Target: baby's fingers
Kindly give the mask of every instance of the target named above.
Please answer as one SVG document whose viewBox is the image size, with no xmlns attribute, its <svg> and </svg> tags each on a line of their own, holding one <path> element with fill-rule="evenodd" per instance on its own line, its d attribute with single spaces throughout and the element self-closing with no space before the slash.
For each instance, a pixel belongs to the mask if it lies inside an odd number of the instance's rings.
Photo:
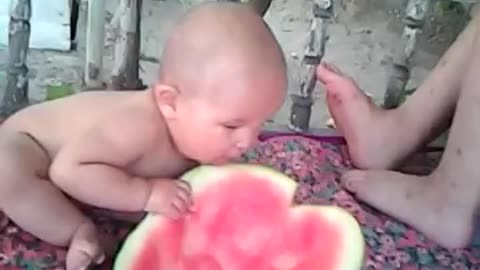
<svg viewBox="0 0 480 270">
<path fill-rule="evenodd" d="M 176 180 L 177 187 L 180 189 L 181 189 L 188 194 L 190 194 L 192 191 L 191 187 L 189 183 L 183 180 Z"/>
<path fill-rule="evenodd" d="M 172 208 L 172 212 L 171 217 L 176 219 L 181 217 L 187 213 L 189 212 L 189 204 L 179 197 L 177 197 L 173 199 L 171 203 Z"/>
<path fill-rule="evenodd" d="M 328 70 L 337 74 L 338 75 L 342 76 L 344 75 L 342 71 L 335 65 L 331 63 L 326 62 L 322 62 L 324 63 L 321 63 L 321 67 L 322 66 Z"/>
<path fill-rule="evenodd" d="M 191 194 L 191 186 L 186 182 L 182 180 L 179 180 L 177 184 L 178 185 L 177 196 L 178 197 L 182 200 L 184 201 L 184 202 L 187 206 L 189 211 L 193 211 L 193 200 Z"/>
</svg>

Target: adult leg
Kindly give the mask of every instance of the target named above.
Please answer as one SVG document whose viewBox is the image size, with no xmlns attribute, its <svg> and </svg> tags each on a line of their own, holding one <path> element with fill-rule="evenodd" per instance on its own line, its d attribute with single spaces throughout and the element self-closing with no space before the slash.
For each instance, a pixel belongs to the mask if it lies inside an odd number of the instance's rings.
<svg viewBox="0 0 480 270">
<path fill-rule="evenodd" d="M 437 135 L 446 128 L 458 99 L 461 79 L 473 53 L 473 43 L 480 20 L 480 16 L 475 16 L 466 28 L 447 51 L 425 81 L 405 103 L 395 110 L 383 110 L 373 104 L 370 100 L 353 81 L 339 71 L 326 65 L 320 65 L 317 70 L 317 77 L 326 86 L 328 106 L 339 129 L 345 136 L 353 163 L 356 167 L 366 169 L 389 169 L 394 167 L 420 146 Z"/>
<path fill-rule="evenodd" d="M 474 217 L 480 196 L 480 170 L 478 166 L 478 159 L 480 155 L 480 125 L 478 121 L 480 117 L 480 77 L 478 73 L 480 69 L 480 35 L 476 34 L 474 46 L 478 50 L 470 55 L 470 62 L 465 73 L 461 76 L 462 80 L 460 94 L 445 152 L 439 166 L 431 175 L 424 177 L 413 176 L 389 171 L 352 171 L 345 174 L 343 180 L 347 188 L 356 194 L 358 198 L 414 227 L 441 245 L 452 248 L 462 247 L 468 244 L 472 232 Z"/>
<path fill-rule="evenodd" d="M 15 132 L 9 132 L 4 130 L 1 134 L 0 149 L 0 209 L 18 226 L 42 240 L 58 246 L 70 246 L 67 255 L 67 269 L 82 269 L 94 261 L 103 260 L 102 251 L 98 242 L 95 227 L 92 222 L 79 211 L 47 178 L 50 161 L 47 155 L 39 145 L 26 134 Z"/>
</svg>

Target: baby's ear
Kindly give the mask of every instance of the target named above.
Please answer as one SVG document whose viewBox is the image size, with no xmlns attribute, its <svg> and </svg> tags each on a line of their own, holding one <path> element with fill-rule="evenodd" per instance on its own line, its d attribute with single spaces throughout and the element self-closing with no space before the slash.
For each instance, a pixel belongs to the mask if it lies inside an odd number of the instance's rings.
<svg viewBox="0 0 480 270">
<path fill-rule="evenodd" d="M 179 92 L 176 88 L 169 85 L 163 84 L 156 84 L 152 87 L 154 99 L 157 106 L 162 113 L 165 118 L 171 119 L 175 118 L 176 110 L 176 104 L 179 96 Z"/>
</svg>

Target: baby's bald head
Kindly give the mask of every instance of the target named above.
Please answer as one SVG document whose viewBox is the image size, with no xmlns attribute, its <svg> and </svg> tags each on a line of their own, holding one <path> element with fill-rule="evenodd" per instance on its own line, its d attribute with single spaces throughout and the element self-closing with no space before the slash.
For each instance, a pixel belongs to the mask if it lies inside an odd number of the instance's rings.
<svg viewBox="0 0 480 270">
<path fill-rule="evenodd" d="M 198 6 L 183 16 L 174 27 L 168 39 L 162 56 L 158 80 L 153 87 L 154 96 L 159 109 L 167 123 L 172 138 L 180 152 L 192 159 L 209 163 L 220 163 L 235 157 L 254 143 L 264 122 L 271 118 L 283 103 L 287 85 L 286 66 L 282 51 L 274 36 L 260 15 L 250 6 L 238 3 L 217 2 Z"/>
<path fill-rule="evenodd" d="M 269 76 L 275 76 L 282 84 L 286 79 L 286 71 L 285 62 L 282 51 L 277 41 L 262 17 L 255 12 L 251 7 L 245 4 L 225 2 L 221 3 L 216 2 L 200 5 L 193 8 L 182 17 L 173 28 L 166 43 L 161 60 L 158 82 L 177 87 L 180 92 L 196 92 L 206 90 L 213 90 L 217 84 L 224 80 L 222 88 L 215 91 L 228 91 L 229 85 L 234 84 L 241 80 L 250 80 L 258 78 L 260 80 L 270 80 Z"/>
</svg>

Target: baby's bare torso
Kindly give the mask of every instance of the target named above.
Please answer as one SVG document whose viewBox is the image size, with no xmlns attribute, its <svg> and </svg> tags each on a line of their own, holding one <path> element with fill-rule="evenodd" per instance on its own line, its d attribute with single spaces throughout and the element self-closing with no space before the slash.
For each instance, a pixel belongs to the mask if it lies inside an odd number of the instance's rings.
<svg viewBox="0 0 480 270">
<path fill-rule="evenodd" d="M 49 158 L 53 160 L 60 149 L 67 143 L 73 140 L 78 140 L 85 132 L 94 127 L 102 129 L 106 121 L 117 121 L 128 114 L 133 114 L 144 119 L 152 118 L 151 125 L 158 126 L 158 142 L 152 144 L 148 152 L 143 154 L 141 158 L 130 164 L 125 170 L 132 174 L 144 177 L 177 177 L 192 165 L 189 161 L 185 160 L 175 149 L 168 139 L 168 132 L 161 118 L 159 124 L 155 113 L 150 113 L 139 106 L 138 98 L 142 98 L 140 92 L 126 91 L 95 91 L 81 93 L 68 97 L 48 102 L 30 106 L 7 119 L 1 126 L 2 132 L 21 132 L 26 133 L 35 138 L 48 153 Z M 128 138 L 133 143 L 137 140 L 142 140 L 142 135 L 152 129 L 138 123 L 145 123 L 145 121 L 133 121 L 124 128 L 131 128 L 136 130 L 138 135 L 134 138 Z M 121 129 L 113 132 L 119 136 L 125 136 Z"/>
</svg>

